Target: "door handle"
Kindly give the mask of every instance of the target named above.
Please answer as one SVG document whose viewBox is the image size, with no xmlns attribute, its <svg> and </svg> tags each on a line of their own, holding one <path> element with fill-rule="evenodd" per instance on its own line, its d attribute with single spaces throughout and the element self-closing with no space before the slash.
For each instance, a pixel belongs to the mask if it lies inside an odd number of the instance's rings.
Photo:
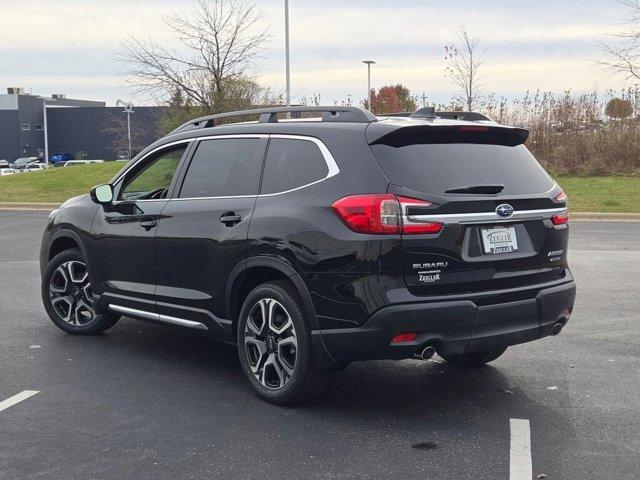
<svg viewBox="0 0 640 480">
<path fill-rule="evenodd" d="M 240 222 L 242 219 L 240 215 L 235 214 L 235 212 L 226 212 L 220 217 L 220 221 L 226 225 L 226 226 L 230 227 Z"/>
<path fill-rule="evenodd" d="M 157 226 L 158 222 L 155 220 L 148 220 L 146 221 L 141 221 L 140 224 L 146 231 L 148 231 L 153 228 Z"/>
</svg>

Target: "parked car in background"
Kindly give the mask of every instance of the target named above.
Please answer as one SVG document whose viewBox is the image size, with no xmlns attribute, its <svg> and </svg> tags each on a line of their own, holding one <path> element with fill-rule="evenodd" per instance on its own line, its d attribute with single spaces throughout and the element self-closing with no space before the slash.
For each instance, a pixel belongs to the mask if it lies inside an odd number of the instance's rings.
<svg viewBox="0 0 640 480">
<path fill-rule="evenodd" d="M 12 175 L 16 173 L 16 170 L 11 168 L 0 168 L 0 176 L 5 176 Z"/>
<path fill-rule="evenodd" d="M 45 170 L 47 168 L 46 164 L 45 164 L 41 162 L 34 162 L 36 163 L 31 163 L 26 165 L 17 171 L 21 172 L 19 173 L 37 172 Z"/>
<path fill-rule="evenodd" d="M 64 163 L 63 167 L 72 166 L 85 164 L 104 163 L 104 160 L 71 160 Z"/>
<path fill-rule="evenodd" d="M 38 162 L 38 158 L 36 157 L 23 157 L 16 159 L 14 162 L 9 165 L 10 168 L 19 169 L 23 168 L 26 165 L 32 163 Z"/>
<path fill-rule="evenodd" d="M 10 164 L 9 163 L 8 161 L 4 159 L 0 159 L 0 168 L 8 168 Z"/>
<path fill-rule="evenodd" d="M 75 159 L 74 156 L 68 153 L 54 153 L 50 158 L 50 163 L 54 165 L 60 163 L 64 164 L 65 162 L 70 161 Z"/>
</svg>

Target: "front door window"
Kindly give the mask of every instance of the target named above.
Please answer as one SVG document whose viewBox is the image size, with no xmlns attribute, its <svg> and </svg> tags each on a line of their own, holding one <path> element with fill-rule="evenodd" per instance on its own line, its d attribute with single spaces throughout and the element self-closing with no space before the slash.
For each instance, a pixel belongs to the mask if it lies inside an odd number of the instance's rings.
<svg viewBox="0 0 640 480">
<path fill-rule="evenodd" d="M 120 200 L 163 199 L 167 197 L 169 187 L 182 157 L 186 149 L 186 144 L 167 151 L 165 150 L 147 162 L 130 177 L 126 179 L 120 192 Z"/>
</svg>

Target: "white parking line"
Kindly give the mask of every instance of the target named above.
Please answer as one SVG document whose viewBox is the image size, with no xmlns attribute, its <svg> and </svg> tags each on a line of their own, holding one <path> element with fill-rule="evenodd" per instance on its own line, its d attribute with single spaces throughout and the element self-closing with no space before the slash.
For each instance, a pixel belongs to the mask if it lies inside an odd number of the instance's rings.
<svg viewBox="0 0 640 480">
<path fill-rule="evenodd" d="M 530 436 L 530 425 L 529 420 L 523 419 L 510 419 L 510 429 L 511 433 L 510 440 L 510 480 L 532 480 L 532 475 L 531 445 Z"/>
<path fill-rule="evenodd" d="M 29 398 L 30 397 L 39 393 L 39 391 L 25 390 L 1 402 L 0 403 L 0 412 L 12 406 Z"/>
</svg>

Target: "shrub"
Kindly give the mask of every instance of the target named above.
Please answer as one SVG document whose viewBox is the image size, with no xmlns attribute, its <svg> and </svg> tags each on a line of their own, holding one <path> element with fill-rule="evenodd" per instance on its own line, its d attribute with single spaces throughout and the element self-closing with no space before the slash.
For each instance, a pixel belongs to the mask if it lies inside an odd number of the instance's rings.
<svg viewBox="0 0 640 480">
<path fill-rule="evenodd" d="M 634 118 L 623 121 L 611 120 L 607 108 L 614 96 L 614 91 L 608 91 L 602 96 L 595 93 L 578 95 L 568 91 L 559 96 L 552 92 L 529 92 L 523 97 L 508 101 L 491 95 L 483 102 L 481 110 L 500 123 L 528 128 L 531 133 L 527 145 L 545 167 L 554 174 L 593 175 L 617 174 L 626 175 L 640 173 L 640 119 Z M 639 103 L 638 90 L 625 90 L 616 105 L 616 118 L 625 118 L 631 115 L 622 116 Z"/>
</svg>

